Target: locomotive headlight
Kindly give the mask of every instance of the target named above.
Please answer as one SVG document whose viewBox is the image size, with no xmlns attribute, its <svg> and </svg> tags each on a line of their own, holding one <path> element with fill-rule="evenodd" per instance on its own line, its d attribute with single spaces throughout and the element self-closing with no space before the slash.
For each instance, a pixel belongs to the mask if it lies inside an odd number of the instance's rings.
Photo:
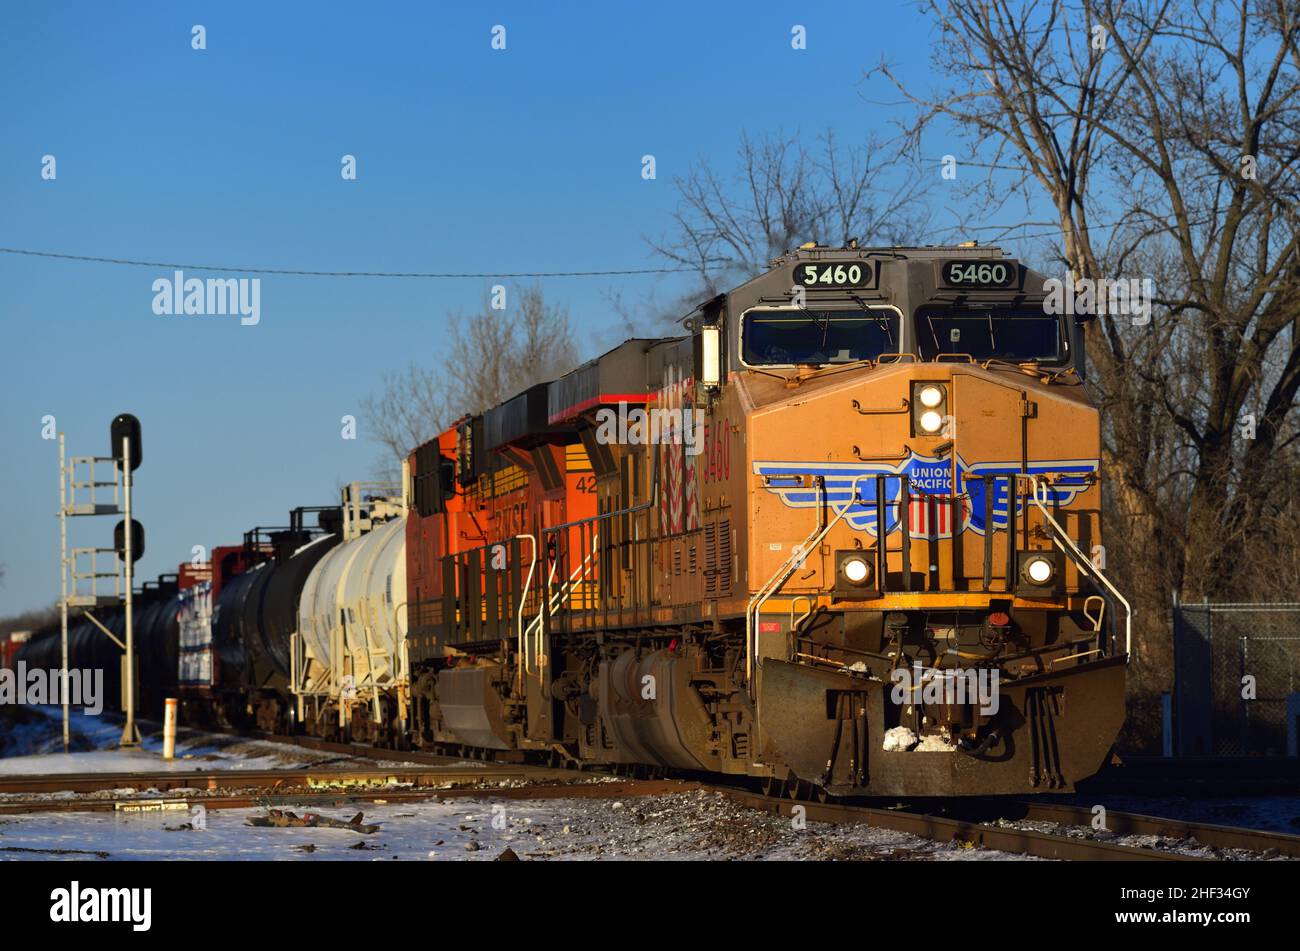
<svg viewBox="0 0 1300 951">
<path fill-rule="evenodd" d="M 948 425 L 949 403 L 947 386 L 941 381 L 912 381 L 910 388 L 913 436 L 932 436 L 943 435 Z"/>
<path fill-rule="evenodd" d="M 918 393 L 918 400 L 926 409 L 937 409 L 943 401 L 944 397 L 943 391 L 940 387 L 932 385 L 926 385 L 921 388 Z"/>
<path fill-rule="evenodd" d="M 1044 585 L 1050 582 L 1054 574 L 1054 565 L 1050 559 L 1041 556 L 1028 558 L 1024 563 L 1023 568 L 1026 579 L 1038 585 Z"/>
<path fill-rule="evenodd" d="M 841 570 L 844 578 L 852 584 L 863 584 L 870 574 L 870 567 L 864 559 L 857 557 L 852 557 L 842 561 Z"/>
</svg>

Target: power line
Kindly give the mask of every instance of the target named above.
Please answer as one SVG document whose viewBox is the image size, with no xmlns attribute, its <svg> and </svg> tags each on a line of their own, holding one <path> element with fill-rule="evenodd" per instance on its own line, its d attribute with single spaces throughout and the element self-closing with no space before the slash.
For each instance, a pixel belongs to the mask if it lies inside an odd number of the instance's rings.
<svg viewBox="0 0 1300 951">
<path fill-rule="evenodd" d="M 94 263 L 181 270 L 266 274 L 293 276 L 440 279 L 475 278 L 543 278 L 616 276 L 694 272 L 697 268 L 687 266 L 579 271 L 491 272 L 394 272 L 372 271 L 331 271 L 254 267 L 219 266 L 205 264 L 162 262 L 49 252 L 24 249 L 0 247 L 0 253 Z"/>
</svg>

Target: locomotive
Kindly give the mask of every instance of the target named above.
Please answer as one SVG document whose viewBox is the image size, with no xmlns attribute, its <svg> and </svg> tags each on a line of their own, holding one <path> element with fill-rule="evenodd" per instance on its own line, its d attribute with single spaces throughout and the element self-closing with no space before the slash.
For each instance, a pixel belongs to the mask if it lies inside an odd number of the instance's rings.
<svg viewBox="0 0 1300 951">
<path fill-rule="evenodd" d="M 409 454 L 400 486 L 350 486 L 310 531 L 299 509 L 286 530 L 246 535 L 244 546 L 214 553 L 211 578 L 181 591 L 179 687 L 191 710 L 217 707 L 267 728 L 500 758 L 735 775 L 792 796 L 959 796 L 1068 790 L 1100 768 L 1122 724 L 1132 611 L 1103 571 L 1099 414 L 1086 391 L 1083 316 L 1053 312 L 1046 277 L 991 247 L 860 248 L 806 245 L 783 255 L 763 274 L 696 306 L 679 337 L 630 340 L 553 381 L 538 384 L 481 414 L 467 415 Z"/>
</svg>

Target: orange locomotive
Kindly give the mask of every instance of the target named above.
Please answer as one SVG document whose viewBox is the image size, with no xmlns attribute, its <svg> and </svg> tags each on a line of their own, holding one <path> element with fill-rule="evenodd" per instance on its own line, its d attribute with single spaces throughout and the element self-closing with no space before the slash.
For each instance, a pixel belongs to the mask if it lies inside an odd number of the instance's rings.
<svg viewBox="0 0 1300 951">
<path fill-rule="evenodd" d="M 767 273 L 704 303 L 685 320 L 689 336 L 629 342 L 555 380 L 459 423 L 410 455 L 406 540 L 411 734 L 416 742 L 565 760 L 746 775 L 795 795 L 967 795 L 1068 789 L 1100 767 L 1123 720 L 1129 607 L 1102 572 L 1099 418 L 1085 388 L 1080 318 L 1051 312 L 1049 281 L 994 249 L 973 247 L 862 249 L 806 246 L 779 259 Z"/>
</svg>

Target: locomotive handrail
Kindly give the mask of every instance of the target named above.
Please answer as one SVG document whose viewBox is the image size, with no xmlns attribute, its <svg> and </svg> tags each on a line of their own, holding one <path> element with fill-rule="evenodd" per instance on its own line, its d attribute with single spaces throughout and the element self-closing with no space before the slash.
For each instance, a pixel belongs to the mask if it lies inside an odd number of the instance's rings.
<svg viewBox="0 0 1300 951">
<path fill-rule="evenodd" d="M 592 550 L 570 574 L 566 582 L 560 585 L 558 590 L 551 592 L 537 614 L 528 624 L 526 632 L 533 644 L 533 654 L 534 658 L 543 656 L 543 613 L 547 617 L 553 616 L 573 590 L 576 584 L 585 578 L 588 564 L 593 563 L 598 551 L 598 535 L 593 533 Z M 559 564 L 557 559 L 552 565 L 547 584 L 549 591 Z M 531 674 L 535 672 L 528 669 L 527 673 Z M 536 672 L 540 673 L 542 664 Z M 526 665 L 527 659 L 526 653 L 524 660 Z"/>
<path fill-rule="evenodd" d="M 1051 513 L 1047 505 L 1047 493 L 1051 488 L 1037 474 L 1015 474 L 1017 478 L 1029 482 L 1032 494 L 1032 500 L 1055 533 L 1054 539 L 1059 547 L 1074 560 L 1078 569 L 1093 577 L 1121 604 L 1125 611 L 1125 657 L 1132 657 L 1131 644 L 1133 611 L 1130 604 L 1099 568 L 1086 557 Z"/>
<path fill-rule="evenodd" d="M 854 410 L 861 415 L 876 415 L 905 414 L 909 412 L 911 408 L 910 402 L 907 398 L 902 398 L 900 407 L 879 407 L 863 408 L 857 399 L 852 400 L 851 404 Z"/>
<path fill-rule="evenodd" d="M 527 659 L 525 651 L 523 618 L 524 610 L 535 569 L 537 558 L 537 541 L 535 536 L 531 534 L 518 534 L 513 537 L 519 541 L 528 540 L 531 544 L 531 560 L 525 582 L 522 590 L 516 619 L 517 625 L 518 650 L 521 658 L 519 669 L 520 690 L 523 690 L 523 679 L 526 674 L 525 668 Z"/>
<path fill-rule="evenodd" d="M 808 618 L 812 615 L 816 608 L 816 599 L 810 595 L 802 594 L 794 596 L 791 601 L 790 608 L 790 621 L 792 634 Z M 802 600 L 808 603 L 808 609 L 796 620 L 794 614 L 796 606 Z"/>
<path fill-rule="evenodd" d="M 823 526 L 821 522 L 823 506 L 819 506 L 819 524 L 805 541 L 794 549 L 781 567 L 755 594 L 747 606 L 746 621 L 746 660 L 747 690 L 751 698 L 755 699 L 754 680 L 755 654 L 756 650 L 755 637 L 756 620 L 763 605 L 787 579 L 802 558 L 806 556 L 847 513 L 859 501 L 858 490 L 859 484 L 863 478 L 874 478 L 874 474 L 864 473 L 855 478 L 851 487 L 850 499 L 837 515 Z M 825 479 L 819 479 L 819 490 L 822 496 L 826 497 Z"/>
</svg>

